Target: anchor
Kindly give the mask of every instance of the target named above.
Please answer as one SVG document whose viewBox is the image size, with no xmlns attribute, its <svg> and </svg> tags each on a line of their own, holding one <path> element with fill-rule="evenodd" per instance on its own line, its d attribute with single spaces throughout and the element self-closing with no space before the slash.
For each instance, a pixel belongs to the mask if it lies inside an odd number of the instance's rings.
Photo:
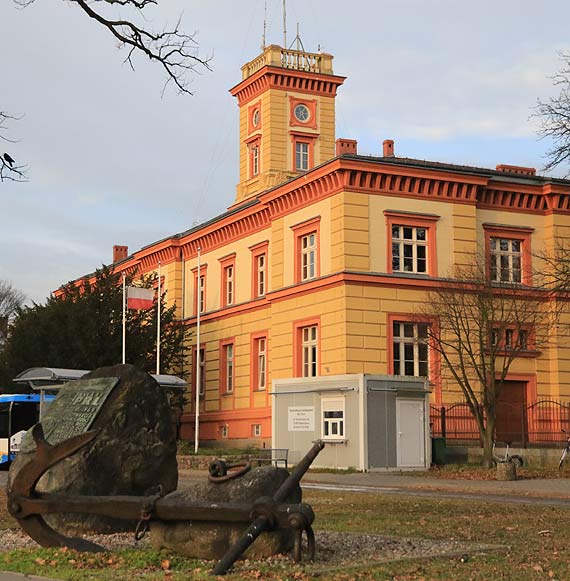
<svg viewBox="0 0 570 581">
<path fill-rule="evenodd" d="M 44 519 L 44 515 L 58 513 L 83 513 L 131 520 L 140 519 L 136 534 L 139 539 L 143 535 L 152 519 L 164 521 L 194 521 L 218 523 L 241 523 L 249 525 L 242 537 L 232 546 L 211 571 L 216 575 L 222 575 L 228 572 L 235 562 L 262 533 L 282 529 L 293 529 L 293 559 L 299 563 L 302 558 L 303 533 L 306 537 L 309 561 L 315 558 L 315 538 L 312 526 L 315 516 L 311 507 L 308 503 L 287 504 L 283 502 L 297 485 L 324 446 L 323 441 L 317 440 L 305 456 L 296 466 L 272 497 L 263 497 L 250 504 L 222 503 L 184 503 L 159 494 L 151 496 L 70 496 L 38 493 L 36 485 L 49 468 L 94 440 L 98 432 L 90 431 L 51 446 L 45 439 L 41 422 L 32 428 L 32 436 L 36 445 L 35 457 L 22 467 L 13 479 L 8 495 L 8 510 L 30 537 L 43 547 L 66 547 L 80 551 L 100 552 L 105 550 L 101 545 L 76 537 L 68 537 L 53 529 Z"/>
</svg>

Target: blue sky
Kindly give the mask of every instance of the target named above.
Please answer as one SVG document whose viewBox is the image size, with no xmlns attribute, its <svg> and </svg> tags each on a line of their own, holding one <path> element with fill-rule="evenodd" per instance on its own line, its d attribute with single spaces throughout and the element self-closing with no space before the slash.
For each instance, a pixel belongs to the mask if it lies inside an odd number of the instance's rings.
<svg viewBox="0 0 570 581">
<path fill-rule="evenodd" d="M 10 126 L 11 137 L 19 139 L 17 144 L 0 146 L 18 160 L 30 164 L 28 184 L 0 183 L 0 279 L 9 280 L 32 300 L 43 301 L 54 288 L 111 261 L 113 244 L 126 244 L 131 251 L 223 212 L 233 202 L 238 175 L 238 110 L 227 90 L 239 82 L 241 65 L 259 54 L 263 22 L 264 0 L 164 0 L 148 14 L 157 29 L 183 11 L 184 29 L 195 32 L 203 56 L 212 56 L 212 71 L 195 76 L 192 98 L 169 91 L 161 98 L 163 78 L 159 68 L 139 57 L 132 73 L 108 32 L 99 28 L 71 3 L 39 0 L 21 11 L 7 1 L 0 3 L 0 48 L 3 53 L 0 109 L 24 117 Z M 502 163 L 541 167 L 549 144 L 536 138 L 536 121 L 529 118 L 537 98 L 553 94 L 550 77 L 560 66 L 558 51 L 568 48 L 569 3 L 565 0 L 550 0 L 546 14 L 537 13 L 538 4 L 525 0 L 462 2 L 455 0 L 359 0 L 349 3 L 333 0 L 287 0 L 289 40 L 299 21 L 306 50 L 322 49 L 335 55 L 335 73 L 348 77 L 337 98 L 337 136 L 358 139 L 360 153 L 380 154 L 383 139 L 395 139 L 397 155 L 487 167 Z M 281 43 L 281 0 L 268 0 L 268 43 Z"/>
</svg>

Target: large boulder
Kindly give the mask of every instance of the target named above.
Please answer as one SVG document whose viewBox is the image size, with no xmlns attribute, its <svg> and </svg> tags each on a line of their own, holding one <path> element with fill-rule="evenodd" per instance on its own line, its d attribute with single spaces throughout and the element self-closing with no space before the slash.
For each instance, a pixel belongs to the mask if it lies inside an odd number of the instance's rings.
<svg viewBox="0 0 570 581">
<path fill-rule="evenodd" d="M 150 526 L 152 545 L 158 549 L 165 548 L 189 557 L 209 560 L 220 559 L 228 550 L 244 533 L 248 525 L 244 524 L 188 522 L 189 521 L 165 522 L 152 520 Z M 253 469 L 241 477 L 221 483 L 206 482 L 194 485 L 189 491 L 177 491 L 168 495 L 168 499 L 176 499 L 182 504 L 195 503 L 226 503 L 250 505 L 262 497 L 272 496 L 289 475 L 287 469 L 268 466 Z M 292 531 L 282 529 L 261 535 L 245 553 L 245 557 L 253 558 L 270 556 L 290 550 L 293 540 Z M 299 503 L 302 499 L 301 487 L 297 485 L 285 501 L 287 503 Z"/>
<path fill-rule="evenodd" d="M 172 427 L 170 407 L 166 393 L 151 376 L 130 365 L 119 365 L 96 369 L 81 380 L 114 377 L 120 379 L 103 404 L 90 428 L 99 430 L 95 439 L 70 457 L 55 465 L 42 477 L 37 487 L 38 492 L 62 494 L 71 496 L 144 495 L 155 492 L 160 484 L 165 493 L 176 489 L 178 481 L 175 434 Z M 123 520 L 87 515 L 57 514 L 48 516 L 46 520 L 55 528 L 66 534 L 80 534 L 86 532 L 110 533 L 133 529 L 135 523 Z M 22 451 L 17 457 L 10 469 L 9 484 L 22 465 L 30 460 L 34 452 Z M 48 426 L 50 413 L 49 408 L 44 419 Z M 73 389 L 73 385 L 68 383 L 69 389 Z"/>
</svg>

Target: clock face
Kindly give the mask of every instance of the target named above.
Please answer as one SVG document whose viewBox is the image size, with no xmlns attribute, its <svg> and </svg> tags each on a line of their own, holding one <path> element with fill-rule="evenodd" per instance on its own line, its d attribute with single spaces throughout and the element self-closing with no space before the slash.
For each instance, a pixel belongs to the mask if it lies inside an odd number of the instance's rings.
<svg viewBox="0 0 570 581">
<path fill-rule="evenodd" d="M 260 119 L 260 113 L 259 109 L 257 109 L 253 112 L 252 119 L 252 123 L 254 127 L 258 127 Z"/>
<path fill-rule="evenodd" d="M 307 106 L 303 104 L 298 104 L 294 109 L 294 115 L 297 120 L 301 122 L 305 122 L 308 121 L 310 114 L 309 110 Z"/>
</svg>

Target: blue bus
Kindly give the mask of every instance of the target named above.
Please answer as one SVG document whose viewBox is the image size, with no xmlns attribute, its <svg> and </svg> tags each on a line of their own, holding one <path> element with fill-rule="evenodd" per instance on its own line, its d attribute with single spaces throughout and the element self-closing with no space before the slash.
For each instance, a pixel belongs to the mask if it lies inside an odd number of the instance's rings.
<svg viewBox="0 0 570 581">
<path fill-rule="evenodd" d="M 8 467 L 18 451 L 24 434 L 30 428 L 40 420 L 40 408 L 41 398 L 40 394 L 4 394 L 0 396 L 0 469 Z M 54 400 L 55 395 L 43 395 L 44 405 Z"/>
</svg>

